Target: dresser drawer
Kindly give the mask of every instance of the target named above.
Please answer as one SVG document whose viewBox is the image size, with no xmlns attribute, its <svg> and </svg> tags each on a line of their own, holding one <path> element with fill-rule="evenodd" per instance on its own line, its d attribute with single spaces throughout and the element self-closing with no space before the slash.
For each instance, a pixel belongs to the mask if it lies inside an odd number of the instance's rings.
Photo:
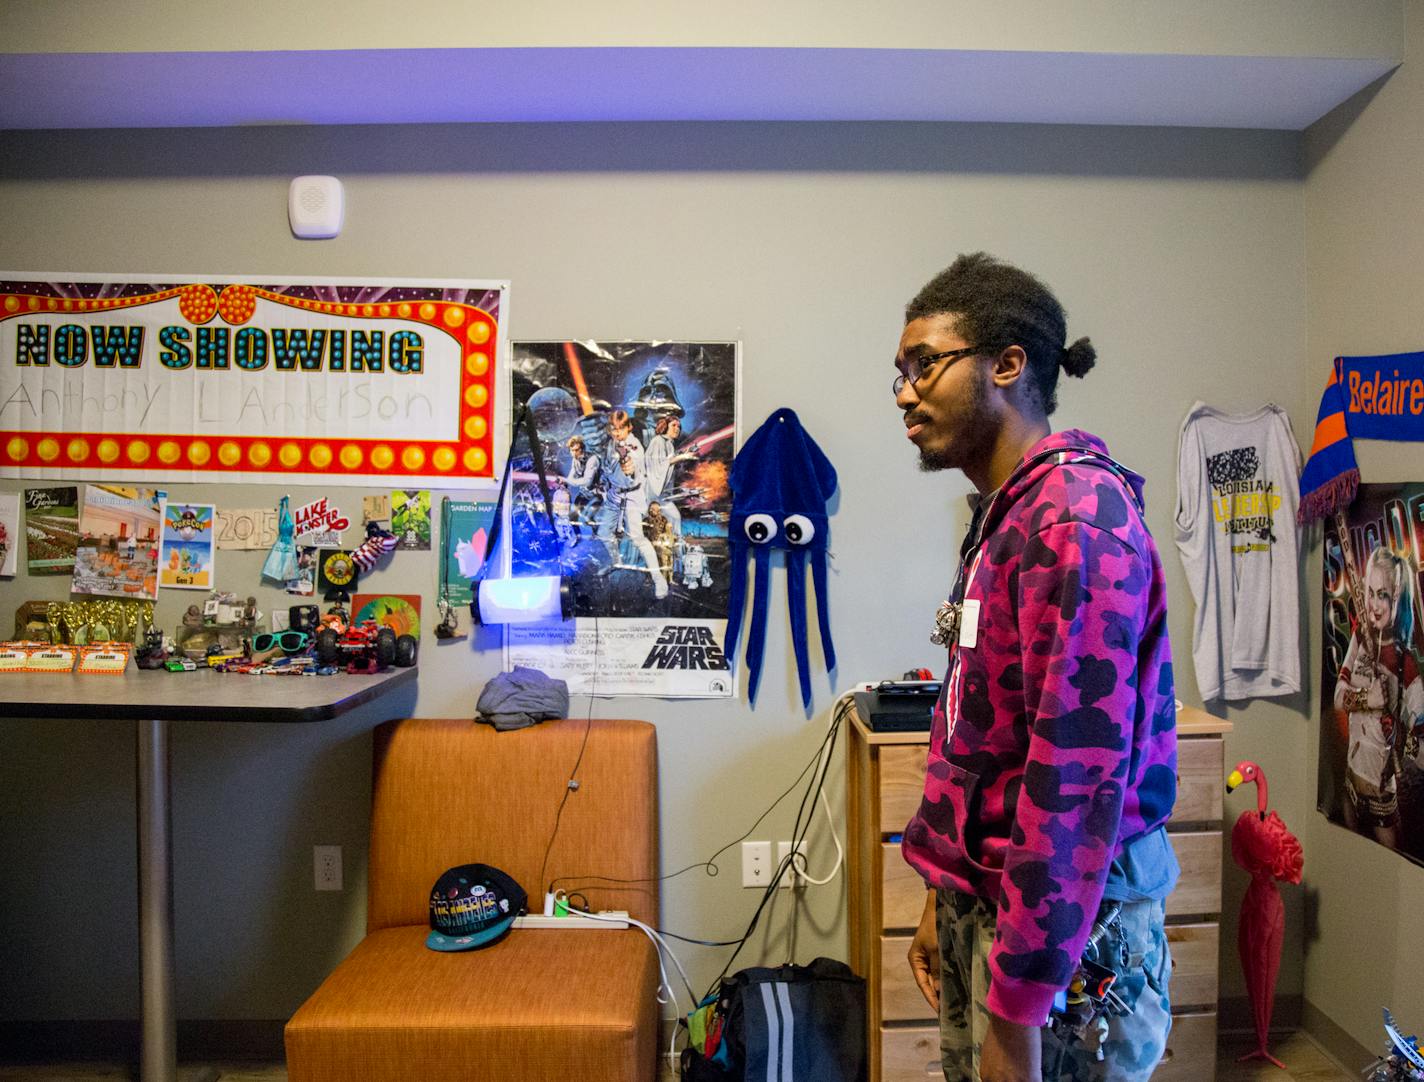
<svg viewBox="0 0 1424 1082">
<path fill-rule="evenodd" d="M 1166 900 L 1165 907 L 1167 915 L 1191 915 L 1220 913 L 1221 907 L 1222 847 L 1222 833 L 1218 831 L 1172 832 L 1170 836 L 1181 870 L 1181 875 L 1176 889 Z"/>
<path fill-rule="evenodd" d="M 1183 738 L 1178 741 L 1178 791 L 1172 819 L 1182 822 L 1195 822 L 1216 821 L 1222 819 L 1225 780 L 1224 761 L 1224 742 L 1218 737 Z"/>
<path fill-rule="evenodd" d="M 1222 836 L 1221 831 L 1174 832 L 1170 836 L 1182 872 L 1176 890 L 1165 900 L 1166 915 L 1199 915 L 1219 913 L 1221 908 Z M 898 843 L 882 843 L 882 909 L 881 930 L 916 928 L 923 913 L 927 888 L 922 878 L 903 860 Z"/>
<path fill-rule="evenodd" d="M 912 936 L 885 936 L 880 939 L 880 966 L 881 1018 L 886 1021 L 933 1021 L 935 1013 L 926 1001 L 913 976 L 908 960 Z"/>
<path fill-rule="evenodd" d="M 1215 1077 L 1217 1047 L 1217 1014 L 1213 1011 L 1173 1016 L 1173 1025 L 1163 1057 L 1152 1076 L 1152 1082 L 1197 1082 Z"/>
<path fill-rule="evenodd" d="M 898 843 L 881 843 L 882 867 L 882 909 L 881 930 L 914 929 L 918 927 L 926 904 L 927 888 L 923 877 L 905 862 Z"/>
<path fill-rule="evenodd" d="M 923 1082 L 927 1079 L 943 1082 L 944 1076 L 940 1060 L 938 1024 L 926 1027 L 898 1028 L 880 1028 L 881 1067 L 880 1082 Z"/>
<path fill-rule="evenodd" d="M 1214 1007 L 1218 1001 L 1218 957 L 1220 929 L 1217 923 L 1167 925 L 1166 933 L 1173 964 L 1169 988 L 1170 997 L 1173 1008 Z"/>
<path fill-rule="evenodd" d="M 1173 1025 L 1163 1057 L 1152 1076 L 1153 1082 L 1200 1082 L 1215 1076 L 1217 1016 L 1214 1011 L 1173 1016 Z M 937 1025 L 928 1027 L 880 1028 L 881 1082 L 922 1082 L 926 1079 L 942 1081 L 944 1076 L 940 1064 L 939 1033 Z"/>
<path fill-rule="evenodd" d="M 927 745 L 883 745 L 879 750 L 879 823 L 881 832 L 887 834 L 900 833 L 918 810 L 923 793 L 927 754 Z"/>
</svg>

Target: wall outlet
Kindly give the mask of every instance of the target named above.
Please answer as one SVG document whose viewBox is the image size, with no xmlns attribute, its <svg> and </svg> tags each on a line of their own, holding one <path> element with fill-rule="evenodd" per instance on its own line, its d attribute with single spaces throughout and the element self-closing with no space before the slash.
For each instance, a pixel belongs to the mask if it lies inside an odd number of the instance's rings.
<svg viewBox="0 0 1424 1082">
<path fill-rule="evenodd" d="M 314 850 L 314 881 L 316 891 L 342 891 L 342 851 L 340 846 L 332 845 L 315 845 Z"/>
<path fill-rule="evenodd" d="M 797 848 L 797 858 L 788 864 L 792 846 L 791 840 L 782 840 L 777 842 L 776 869 L 786 868 L 781 872 L 777 887 L 788 890 L 793 884 L 800 885 L 806 865 L 807 844 L 804 839 Z"/>
<path fill-rule="evenodd" d="M 764 888 L 771 882 L 771 841 L 743 841 L 742 846 L 742 882 L 744 887 L 753 888 Z"/>
</svg>

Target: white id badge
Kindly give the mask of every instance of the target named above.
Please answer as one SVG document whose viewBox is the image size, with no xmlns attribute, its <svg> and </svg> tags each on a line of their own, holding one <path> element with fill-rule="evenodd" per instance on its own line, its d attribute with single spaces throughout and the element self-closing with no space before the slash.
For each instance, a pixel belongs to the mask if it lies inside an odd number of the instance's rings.
<svg viewBox="0 0 1424 1082">
<path fill-rule="evenodd" d="M 962 649 L 974 649 L 977 643 L 977 635 L 981 601 L 975 600 L 965 600 L 962 604 L 962 612 L 959 633 L 958 646 Z"/>
</svg>

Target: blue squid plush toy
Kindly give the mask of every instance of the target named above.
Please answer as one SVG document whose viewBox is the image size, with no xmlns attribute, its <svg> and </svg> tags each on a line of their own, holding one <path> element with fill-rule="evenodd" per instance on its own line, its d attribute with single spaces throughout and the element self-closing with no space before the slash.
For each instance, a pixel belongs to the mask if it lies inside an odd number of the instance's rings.
<svg viewBox="0 0 1424 1082">
<path fill-rule="evenodd" d="M 790 408 L 781 408 L 772 413 L 745 443 L 733 462 L 730 475 L 732 498 L 729 533 L 731 567 L 728 620 L 724 653 L 730 666 L 733 662 L 745 604 L 748 548 L 757 567 L 751 624 L 746 645 L 750 702 L 755 702 L 762 665 L 768 606 L 771 549 L 785 550 L 788 604 L 803 706 L 810 707 L 811 695 L 807 633 L 805 566 L 809 554 L 815 591 L 822 648 L 828 673 L 836 666 L 826 598 L 828 521 L 825 504 L 837 487 L 836 470 Z"/>
</svg>

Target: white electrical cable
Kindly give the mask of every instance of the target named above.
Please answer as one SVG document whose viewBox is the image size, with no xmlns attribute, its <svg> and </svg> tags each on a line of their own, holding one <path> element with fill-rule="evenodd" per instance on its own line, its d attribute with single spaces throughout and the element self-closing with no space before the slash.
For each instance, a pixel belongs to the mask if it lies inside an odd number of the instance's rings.
<svg viewBox="0 0 1424 1082">
<path fill-rule="evenodd" d="M 576 910 L 579 916 L 607 922 L 624 923 L 641 929 L 649 938 L 656 948 L 671 958 L 690 998 L 695 1002 L 696 996 L 692 989 L 689 978 L 677 957 L 658 931 L 645 923 L 621 913 L 598 913 L 580 910 Z"/>
<path fill-rule="evenodd" d="M 792 865 L 796 876 L 804 882 L 813 885 L 828 885 L 840 871 L 844 861 L 844 850 L 836 831 L 834 821 L 822 787 L 818 793 L 837 853 L 835 864 L 826 877 L 818 879 L 810 876 L 805 869 L 805 855 L 798 852 L 793 854 Z M 853 699 L 853 693 L 848 692 L 840 696 L 831 710 L 828 722 L 828 730 L 834 726 L 836 717 L 840 714 L 843 704 Z M 829 752 L 829 741 L 823 745 L 817 768 L 818 773 L 824 771 L 827 765 L 825 760 Z"/>
<path fill-rule="evenodd" d="M 662 956 L 664 952 L 672 960 L 689 996 L 690 1004 L 695 1007 L 697 999 L 684 968 L 675 954 L 657 930 L 638 920 L 624 914 L 595 913 L 578 910 L 580 916 L 607 922 L 624 923 L 638 928 L 651 940 L 657 953 L 661 980 L 657 1002 L 666 1005 L 670 1000 L 674 1008 L 672 1034 L 667 1055 L 671 1065 L 675 1066 L 677 1061 L 676 1045 L 679 1022 L 683 1016 L 676 994 L 670 983 Z M 669 997 L 664 999 L 663 992 Z"/>
<path fill-rule="evenodd" d="M 805 869 L 805 855 L 800 853 L 795 854 L 800 866 L 793 862 L 797 875 L 803 882 L 813 885 L 827 885 L 834 879 L 841 869 L 844 858 L 844 852 L 841 841 L 836 832 L 833 818 L 823 791 L 819 794 L 837 854 L 835 865 L 826 877 L 818 879 L 810 876 Z"/>
</svg>

